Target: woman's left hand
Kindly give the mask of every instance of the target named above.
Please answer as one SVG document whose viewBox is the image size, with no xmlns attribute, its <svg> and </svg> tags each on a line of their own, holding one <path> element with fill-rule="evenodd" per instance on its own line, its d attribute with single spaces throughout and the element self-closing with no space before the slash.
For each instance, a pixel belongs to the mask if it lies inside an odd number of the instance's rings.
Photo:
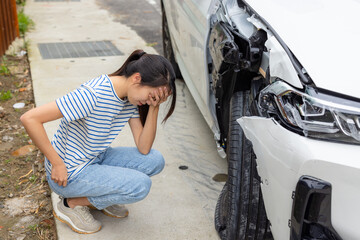
<svg viewBox="0 0 360 240">
<path fill-rule="evenodd" d="M 168 87 L 160 87 L 160 88 L 156 90 L 149 94 L 149 99 L 147 100 L 147 104 L 150 106 L 158 107 L 161 103 L 165 102 L 170 94 L 167 88 Z"/>
</svg>

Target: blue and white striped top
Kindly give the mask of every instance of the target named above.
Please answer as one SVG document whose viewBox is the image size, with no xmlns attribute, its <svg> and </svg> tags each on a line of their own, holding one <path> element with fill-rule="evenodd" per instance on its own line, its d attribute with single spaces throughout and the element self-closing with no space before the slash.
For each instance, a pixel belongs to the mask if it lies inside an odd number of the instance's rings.
<svg viewBox="0 0 360 240">
<path fill-rule="evenodd" d="M 120 99 L 116 94 L 112 83 L 107 75 L 102 75 L 83 84 L 78 88 L 64 96 L 56 100 L 56 104 L 63 115 L 58 129 L 51 142 L 56 151 L 63 160 L 66 166 L 69 180 L 78 174 L 88 165 L 101 153 L 106 150 L 123 128 L 130 118 L 139 118 L 138 109 L 127 100 Z M 46 158 L 45 163 L 46 171 L 51 175 L 51 162 Z"/>
</svg>

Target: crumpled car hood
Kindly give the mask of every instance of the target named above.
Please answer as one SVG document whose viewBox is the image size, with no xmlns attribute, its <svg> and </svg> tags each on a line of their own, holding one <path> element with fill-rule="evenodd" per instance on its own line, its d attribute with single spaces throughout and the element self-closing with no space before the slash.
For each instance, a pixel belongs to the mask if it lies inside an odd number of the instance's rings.
<svg viewBox="0 0 360 240">
<path fill-rule="evenodd" d="M 263 18 L 272 26 L 294 54 L 310 75 L 317 87 L 355 97 L 360 98 L 360 76 L 355 73 L 359 67 L 360 47 L 359 49 L 360 37 L 360 28 L 358 24 L 360 21 L 360 0 L 344 0 L 340 1 L 330 0 L 295 0 L 291 1 L 285 0 L 247 0 L 248 4 Z"/>
</svg>

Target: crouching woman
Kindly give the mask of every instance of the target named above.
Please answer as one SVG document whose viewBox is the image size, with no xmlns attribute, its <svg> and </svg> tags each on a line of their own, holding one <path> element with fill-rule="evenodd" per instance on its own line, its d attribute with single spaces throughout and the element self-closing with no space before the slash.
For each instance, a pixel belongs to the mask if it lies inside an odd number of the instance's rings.
<svg viewBox="0 0 360 240">
<path fill-rule="evenodd" d="M 95 208 L 110 216 L 117 217 L 125 217 L 129 213 L 123 204 L 130 204 L 144 199 L 149 192 L 151 185 L 150 177 L 161 172 L 164 166 L 164 159 L 160 152 L 151 148 L 155 138 L 156 133 L 159 105 L 164 102 L 172 95 L 171 105 L 164 121 L 166 121 L 174 111 L 176 99 L 175 76 L 170 62 L 160 55 L 147 54 L 141 50 L 137 50 L 132 53 L 121 67 L 115 73 L 102 75 L 83 84 L 78 88 L 55 101 L 33 109 L 21 116 L 21 121 L 32 140 L 45 156 L 45 165 L 48 183 L 52 190 L 61 197 L 54 215 L 61 221 L 66 223 L 75 231 L 81 233 L 93 233 L 101 230 L 101 223 L 93 218 L 89 211 L 89 207 Z M 110 145 L 122 129 L 126 123 L 129 123 L 136 147 L 110 147 Z M 48 139 L 43 124 L 61 118 L 61 122 L 51 142 Z"/>
</svg>

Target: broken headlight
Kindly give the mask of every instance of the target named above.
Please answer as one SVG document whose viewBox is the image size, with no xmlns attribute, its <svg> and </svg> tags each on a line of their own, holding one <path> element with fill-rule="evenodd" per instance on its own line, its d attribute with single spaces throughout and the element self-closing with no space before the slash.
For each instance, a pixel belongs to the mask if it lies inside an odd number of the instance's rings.
<svg viewBox="0 0 360 240">
<path fill-rule="evenodd" d="M 265 88 L 259 93 L 258 105 L 261 111 L 268 116 L 273 116 L 280 120 L 280 122 L 290 129 L 301 132 L 308 137 L 356 144 L 360 144 L 360 103 L 356 101 L 336 96 L 323 92 L 317 91 L 310 87 L 306 87 L 304 92 L 297 90 L 286 83 L 282 81 L 276 81 Z"/>
</svg>

